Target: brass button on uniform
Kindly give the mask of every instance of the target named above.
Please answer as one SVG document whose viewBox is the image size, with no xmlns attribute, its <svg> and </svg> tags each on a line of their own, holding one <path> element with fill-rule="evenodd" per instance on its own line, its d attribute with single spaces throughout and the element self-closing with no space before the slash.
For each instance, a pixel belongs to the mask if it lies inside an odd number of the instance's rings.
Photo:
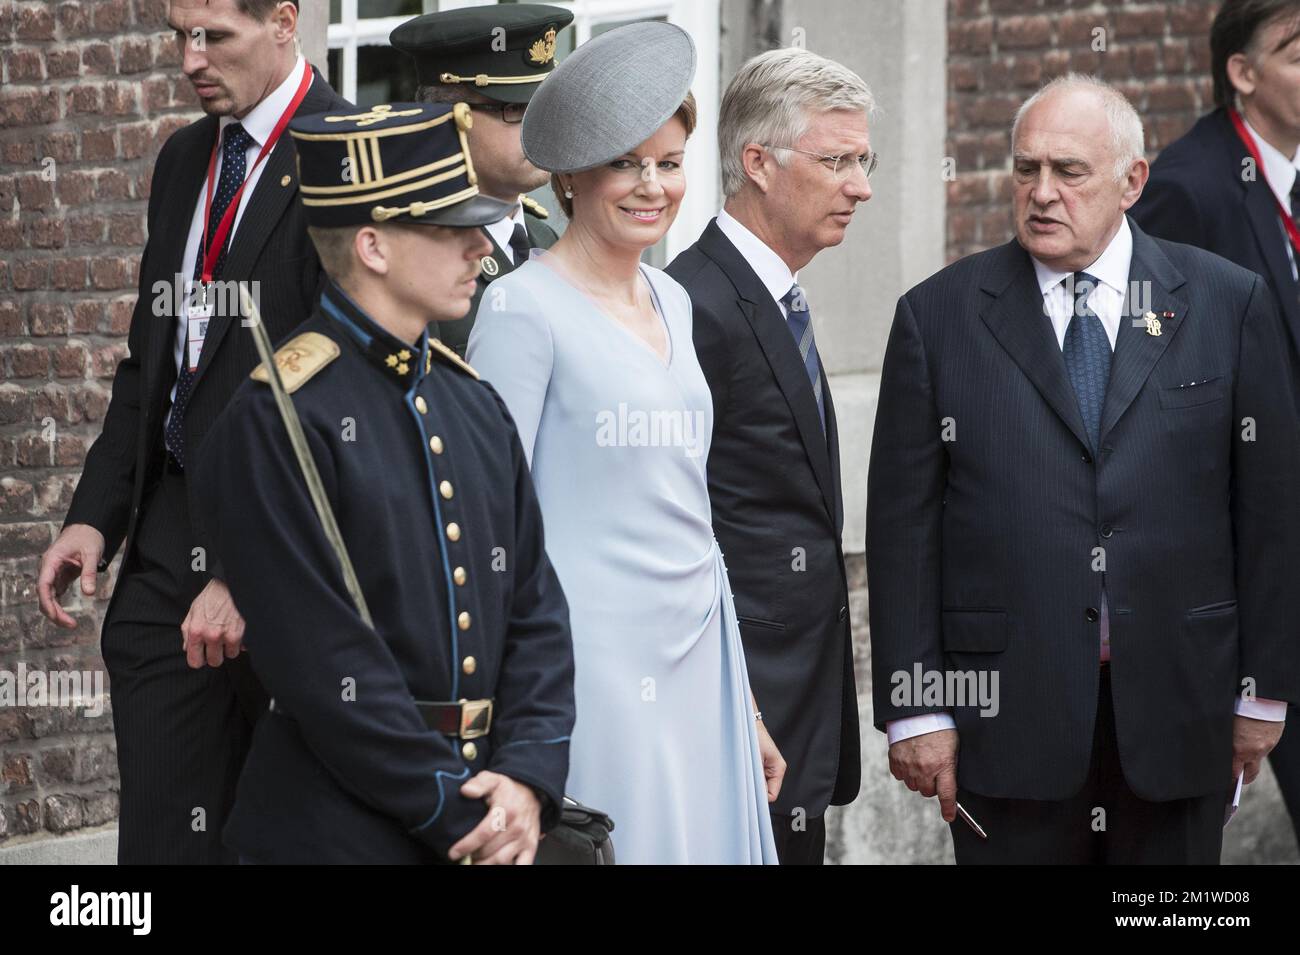
<svg viewBox="0 0 1300 955">
<path fill-rule="evenodd" d="M 477 757 L 478 752 L 476 744 L 472 741 L 470 741 L 465 743 L 462 749 L 462 754 L 466 760 L 471 761 Z"/>
<path fill-rule="evenodd" d="M 444 447 L 442 439 L 438 436 L 434 434 L 429 440 L 430 447 L 434 454 L 442 454 Z"/>
<path fill-rule="evenodd" d="M 459 586 L 463 586 L 466 582 L 467 578 L 467 574 L 464 568 L 458 565 L 453 571 L 453 581 Z"/>
<path fill-rule="evenodd" d="M 457 621 L 459 627 L 462 631 L 469 630 L 471 623 L 471 618 L 469 612 L 462 611 L 458 616 Z"/>
<path fill-rule="evenodd" d="M 477 662 L 474 656 L 468 656 L 463 659 L 462 668 L 463 672 L 467 675 L 472 675 L 477 669 Z"/>
<path fill-rule="evenodd" d="M 460 529 L 458 523 L 452 522 L 446 526 L 446 536 L 450 541 L 455 542 L 460 539 Z"/>
<path fill-rule="evenodd" d="M 414 401 L 415 406 L 420 414 L 427 414 L 428 408 L 426 400 L 421 396 L 417 396 Z"/>
<path fill-rule="evenodd" d="M 453 496 L 453 487 L 449 481 L 444 480 L 439 483 L 439 492 L 444 499 L 451 499 Z"/>
</svg>

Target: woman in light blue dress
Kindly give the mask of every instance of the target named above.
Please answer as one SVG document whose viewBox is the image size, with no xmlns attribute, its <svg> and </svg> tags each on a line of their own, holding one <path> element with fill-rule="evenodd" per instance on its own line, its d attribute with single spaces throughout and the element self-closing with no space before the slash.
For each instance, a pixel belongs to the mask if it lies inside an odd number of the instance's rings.
<svg viewBox="0 0 1300 955">
<path fill-rule="evenodd" d="M 738 625 L 721 553 L 713 537 L 705 468 L 712 426 L 711 396 L 693 349 L 691 303 L 684 289 L 662 271 L 639 264 L 639 253 L 663 236 L 685 190 L 680 159 L 694 119 L 694 101 L 679 89 L 676 112 L 596 168 L 553 177 L 572 222 L 558 243 L 490 285 L 477 314 L 467 353 L 471 364 L 499 391 L 516 421 L 545 518 L 546 546 L 569 601 L 575 656 L 577 721 L 572 737 L 568 793 L 612 815 L 619 863 L 776 863 L 768 805 L 779 787 L 785 764 L 753 711 Z M 542 169 L 571 169 L 530 140 L 529 120 L 542 95 L 578 57 L 577 52 L 560 66 L 530 104 L 523 131 L 525 151 Z M 634 28 L 626 27 L 593 40 L 586 48 Z"/>
</svg>

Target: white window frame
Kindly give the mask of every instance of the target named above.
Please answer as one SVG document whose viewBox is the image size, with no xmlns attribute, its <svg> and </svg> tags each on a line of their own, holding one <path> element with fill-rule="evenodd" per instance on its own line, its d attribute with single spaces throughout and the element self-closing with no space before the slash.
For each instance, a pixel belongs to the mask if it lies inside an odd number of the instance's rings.
<svg viewBox="0 0 1300 955">
<path fill-rule="evenodd" d="M 666 236 L 665 247 L 668 262 L 696 240 L 720 206 L 720 183 L 716 128 L 720 97 L 720 0 L 548 0 L 553 4 L 573 11 L 575 48 L 591 38 L 593 27 L 604 22 L 660 16 L 688 31 L 696 46 L 697 70 L 692 88 L 697 104 L 697 125 L 688 145 L 686 165 L 689 187 L 676 220 Z M 340 0 L 340 22 L 328 24 L 327 49 L 340 51 L 340 94 L 348 100 L 356 100 L 357 47 L 364 45 L 387 45 L 390 32 L 410 17 L 357 19 L 357 0 Z M 439 11 L 465 7 L 494 5 L 495 0 L 439 0 Z"/>
</svg>

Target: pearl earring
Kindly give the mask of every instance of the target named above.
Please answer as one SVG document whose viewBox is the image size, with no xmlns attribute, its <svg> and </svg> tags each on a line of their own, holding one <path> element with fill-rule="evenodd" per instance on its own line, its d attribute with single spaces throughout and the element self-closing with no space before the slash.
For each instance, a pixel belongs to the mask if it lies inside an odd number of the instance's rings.
<svg viewBox="0 0 1300 955">
<path fill-rule="evenodd" d="M 564 192 L 565 197 L 569 199 L 573 199 L 573 194 L 572 189 L 566 188 Z"/>
</svg>

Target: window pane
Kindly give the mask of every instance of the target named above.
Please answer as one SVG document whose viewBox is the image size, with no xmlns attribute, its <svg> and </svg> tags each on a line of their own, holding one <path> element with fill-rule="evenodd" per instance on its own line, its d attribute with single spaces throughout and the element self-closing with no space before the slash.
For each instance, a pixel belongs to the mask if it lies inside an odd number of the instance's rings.
<svg viewBox="0 0 1300 955">
<path fill-rule="evenodd" d="M 382 103 L 415 101 L 417 83 L 413 60 L 406 55 L 395 55 L 393 50 L 387 46 L 362 45 L 357 48 L 357 81 L 355 102 L 357 106 L 367 108 Z"/>
<path fill-rule="evenodd" d="M 341 50 L 337 49 L 329 49 L 327 56 L 327 76 L 330 86 L 336 90 L 342 90 L 341 60 L 342 58 Z"/>
<path fill-rule="evenodd" d="M 388 17 L 393 16 L 415 16 L 424 13 L 422 0 L 358 0 L 357 7 L 357 14 L 359 19 Z"/>
<path fill-rule="evenodd" d="M 329 23 L 341 23 L 341 0 L 330 0 L 329 7 Z"/>
</svg>

